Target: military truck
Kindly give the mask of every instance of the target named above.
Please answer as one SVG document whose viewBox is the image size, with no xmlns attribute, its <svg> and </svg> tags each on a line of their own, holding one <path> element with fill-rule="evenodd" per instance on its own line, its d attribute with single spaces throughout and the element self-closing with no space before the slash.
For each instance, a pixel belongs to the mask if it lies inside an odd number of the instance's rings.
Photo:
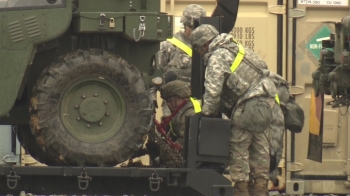
<svg viewBox="0 0 350 196">
<path fill-rule="evenodd" d="M 188 120 L 188 132 L 184 168 L 127 167 L 119 168 L 112 167 L 137 155 L 144 143 L 147 135 L 154 127 L 154 105 L 148 88 L 162 83 L 161 74 L 154 62 L 154 56 L 159 49 L 159 43 L 172 36 L 172 16 L 160 12 L 160 0 L 0 0 L 0 29 L 1 35 L 0 62 L 0 125 L 14 125 L 19 142 L 31 156 L 49 167 L 31 167 L 12 165 L 0 165 L 0 193 L 17 193 L 21 190 L 39 194 L 130 194 L 181 195 L 232 195 L 231 181 L 227 179 L 214 167 L 202 163 L 225 163 L 228 152 L 228 142 L 220 142 L 228 137 L 227 132 L 219 137 L 216 143 L 207 142 L 216 134 L 210 132 L 216 129 L 199 129 L 202 123 L 219 126 L 228 127 L 228 122 L 218 119 L 199 120 L 197 116 Z M 214 22 L 219 28 L 232 28 L 237 15 L 239 1 L 220 0 L 213 14 L 228 17 L 202 20 L 209 22 Z M 217 145 L 216 151 L 210 151 L 208 145 Z M 229 26 L 221 24 L 227 19 Z M 200 131 L 203 137 L 197 138 Z"/>
<path fill-rule="evenodd" d="M 168 14 L 159 13 L 160 5 L 159 1 L 128 1 L 108 0 L 96 2 L 90 1 L 43 0 L 17 1 L 2 1 L 1 38 L 1 85 L 2 94 L 0 108 L 1 124 L 17 124 L 19 140 L 33 156 L 41 162 L 51 165 L 112 166 L 129 158 L 140 148 L 151 125 L 154 106 L 148 88 L 152 79 L 160 76 L 152 62 L 152 58 L 159 48 L 159 42 L 172 35 Z"/>
</svg>

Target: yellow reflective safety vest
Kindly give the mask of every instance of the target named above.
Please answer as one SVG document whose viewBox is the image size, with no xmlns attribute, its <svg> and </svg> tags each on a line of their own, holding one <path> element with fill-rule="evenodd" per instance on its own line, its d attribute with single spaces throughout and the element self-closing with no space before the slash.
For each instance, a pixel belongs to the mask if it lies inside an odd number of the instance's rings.
<svg viewBox="0 0 350 196">
<path fill-rule="evenodd" d="M 201 105 L 199 101 L 197 99 L 190 97 L 190 101 L 191 101 L 194 108 L 195 113 L 199 113 L 203 110 L 201 110 Z M 173 131 L 172 123 L 170 120 L 169 124 L 170 128 L 171 129 L 173 134 L 176 136 L 177 136 Z"/>
<path fill-rule="evenodd" d="M 238 52 L 235 59 L 234 60 L 230 68 L 232 73 L 233 72 L 238 68 L 238 67 L 242 61 L 244 57 L 245 53 L 245 49 L 244 48 L 239 42 L 234 39 L 233 40 L 232 38 L 233 42 L 235 42 L 238 47 Z M 278 94 L 276 93 L 275 97 L 275 101 L 280 105 L 280 102 Z"/>
<path fill-rule="evenodd" d="M 190 97 L 190 100 L 192 103 L 193 104 L 195 113 L 199 113 L 203 110 L 201 110 L 201 105 L 199 101 L 194 98 Z"/>
<path fill-rule="evenodd" d="M 180 49 L 184 52 L 191 57 L 192 57 L 192 51 L 191 47 L 188 46 L 184 43 L 178 39 L 174 37 L 170 39 L 167 39 L 167 41 L 171 43 Z"/>
</svg>

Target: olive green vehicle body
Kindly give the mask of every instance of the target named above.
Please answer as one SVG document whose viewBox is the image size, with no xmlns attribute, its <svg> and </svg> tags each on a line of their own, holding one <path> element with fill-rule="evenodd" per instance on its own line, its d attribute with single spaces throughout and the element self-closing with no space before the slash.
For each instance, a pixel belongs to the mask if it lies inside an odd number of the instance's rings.
<svg viewBox="0 0 350 196">
<path fill-rule="evenodd" d="M 137 68 L 146 82 L 150 83 L 151 79 L 161 74 L 152 63 L 152 58 L 159 49 L 159 43 L 172 35 L 172 28 L 168 15 L 160 12 L 160 0 L 138 0 L 134 1 L 116 0 L 85 0 L 81 1 L 61 0 L 57 1 L 47 1 L 55 3 L 42 6 L 9 7 L 1 7 L 0 1 L 0 30 L 1 34 L 0 47 L 0 101 L 0 124 L 28 124 L 30 118 L 28 108 L 32 89 L 42 71 L 59 57 L 70 52 L 92 48 L 98 48 L 118 55 Z M 140 26 L 145 27 L 144 36 L 140 38 Z"/>
<path fill-rule="evenodd" d="M 335 108 L 343 106 L 347 106 L 350 104 L 349 100 L 350 92 L 350 59 L 349 55 L 350 49 L 350 17 L 346 16 L 339 22 L 334 22 L 335 28 L 335 32 L 330 35 L 330 38 L 322 41 L 322 47 L 319 68 L 312 74 L 313 78 L 313 87 L 315 90 L 316 97 L 317 95 L 322 94 L 330 95 L 334 100 L 326 104 L 328 104 Z"/>
</svg>

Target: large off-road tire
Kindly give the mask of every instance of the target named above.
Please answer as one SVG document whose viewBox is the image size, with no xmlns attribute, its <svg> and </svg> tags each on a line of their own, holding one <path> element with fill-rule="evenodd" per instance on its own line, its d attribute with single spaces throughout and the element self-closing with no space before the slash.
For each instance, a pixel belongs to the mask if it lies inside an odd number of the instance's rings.
<svg viewBox="0 0 350 196">
<path fill-rule="evenodd" d="M 87 51 L 79 51 L 65 55 L 43 72 L 33 90 L 30 109 L 31 117 L 30 125 L 40 147 L 57 163 L 82 166 L 111 166 L 129 159 L 142 147 L 146 135 L 152 124 L 153 104 L 148 88 L 143 78 L 138 70 L 121 58 L 104 51 L 93 49 Z"/>
<path fill-rule="evenodd" d="M 30 127 L 29 125 L 16 125 L 15 131 L 16 130 L 17 137 L 22 147 L 34 158 L 41 163 L 53 166 L 63 165 L 60 163 L 58 163 L 53 160 L 50 156 L 46 154 L 43 150 L 38 144 L 35 137 L 31 132 Z"/>
</svg>

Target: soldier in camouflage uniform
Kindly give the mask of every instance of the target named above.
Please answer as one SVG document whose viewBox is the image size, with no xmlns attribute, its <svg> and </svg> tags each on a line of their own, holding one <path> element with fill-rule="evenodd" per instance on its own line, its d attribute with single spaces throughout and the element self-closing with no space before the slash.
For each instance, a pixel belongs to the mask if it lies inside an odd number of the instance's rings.
<svg viewBox="0 0 350 196">
<path fill-rule="evenodd" d="M 160 50 L 158 53 L 158 62 L 163 72 L 166 72 L 173 69 L 191 70 L 191 54 L 187 54 L 187 52 L 174 42 L 172 42 L 170 38 L 168 41 L 161 42 Z M 184 32 L 180 31 L 174 34 L 174 38 L 175 38 L 184 44 L 191 49 L 191 44 L 189 40 L 189 37 L 193 29 L 193 21 L 200 18 L 202 16 L 206 16 L 206 12 L 203 7 L 197 4 L 191 4 L 186 7 L 181 18 L 181 21 L 184 25 Z"/>
<path fill-rule="evenodd" d="M 157 60 L 159 65 L 166 77 L 168 72 L 172 72 L 176 75 L 176 79 L 181 80 L 190 84 L 191 72 L 191 58 L 192 52 L 189 37 L 193 29 L 193 21 L 200 18 L 202 16 L 206 16 L 206 12 L 203 7 L 197 4 L 190 4 L 185 8 L 181 17 L 181 21 L 184 25 L 184 32 L 180 31 L 174 34 L 173 38 L 163 42 L 161 41 L 160 50 L 157 54 Z M 171 114 L 169 110 L 164 103 L 162 104 L 163 110 L 163 116 L 167 116 Z"/>
<path fill-rule="evenodd" d="M 204 84 L 205 90 L 203 97 L 202 116 L 216 116 L 221 109 L 226 115 L 231 117 L 232 126 L 231 130 L 230 147 L 230 156 L 229 161 L 231 178 L 235 183 L 233 192 L 237 195 L 248 195 L 251 193 L 258 195 L 268 195 L 267 186 L 267 182 L 269 178 L 270 157 L 269 152 L 269 136 L 270 130 L 274 121 L 273 112 L 280 111 L 275 99 L 277 90 L 273 82 L 269 77 L 269 71 L 266 64 L 260 57 L 250 50 L 242 46 L 233 40 L 232 36 L 224 33 L 219 35 L 218 31 L 212 25 L 201 25 L 192 32 L 190 39 L 193 46 L 202 55 L 206 67 L 205 80 Z M 248 191 L 249 174 L 253 176 L 250 193 Z M 237 57 L 242 59 L 237 66 L 234 66 Z"/>
<path fill-rule="evenodd" d="M 271 71 L 269 76 L 274 83 L 277 89 L 277 93 L 279 97 L 280 103 L 281 111 L 277 111 L 273 113 L 274 120 L 272 124 L 270 135 L 270 153 L 271 161 L 276 162 L 271 164 L 270 173 L 270 179 L 273 183 L 276 181 L 278 165 L 282 157 L 283 149 L 283 145 L 284 133 L 287 128 L 292 132 L 297 133 L 301 132 L 303 127 L 304 121 L 304 114 L 302 108 L 294 101 L 294 97 L 290 94 L 288 82 L 282 77 L 272 72 Z"/>
<path fill-rule="evenodd" d="M 185 82 L 178 80 L 174 80 L 164 85 L 161 89 L 161 96 L 165 101 L 171 112 L 173 112 L 177 107 L 181 105 L 182 102 L 187 101 L 187 102 L 179 111 L 174 117 L 171 121 L 170 132 L 169 130 L 168 134 L 171 138 L 175 138 L 174 142 L 178 144 L 182 147 L 184 143 L 185 127 L 185 116 L 191 116 L 195 114 L 193 102 L 190 100 L 191 90 Z M 172 160 L 171 156 L 166 153 L 165 149 L 160 148 L 160 155 L 161 159 L 167 167 L 176 167 L 176 163 Z"/>
<path fill-rule="evenodd" d="M 270 135 L 270 155 L 271 159 L 269 160 L 273 163 L 270 164 L 270 180 L 275 183 L 277 178 L 278 170 L 278 165 L 282 157 L 283 149 L 283 144 L 285 128 L 284 119 L 284 115 L 281 109 L 277 110 L 276 108 L 274 112 L 273 110 L 273 117 L 274 119 L 272 123 Z M 287 81 L 285 80 L 280 76 L 272 72 L 271 71 L 269 76 L 274 83 L 276 87 L 280 102 L 281 105 L 286 103 L 289 99 L 290 98 L 289 87 Z"/>
</svg>

